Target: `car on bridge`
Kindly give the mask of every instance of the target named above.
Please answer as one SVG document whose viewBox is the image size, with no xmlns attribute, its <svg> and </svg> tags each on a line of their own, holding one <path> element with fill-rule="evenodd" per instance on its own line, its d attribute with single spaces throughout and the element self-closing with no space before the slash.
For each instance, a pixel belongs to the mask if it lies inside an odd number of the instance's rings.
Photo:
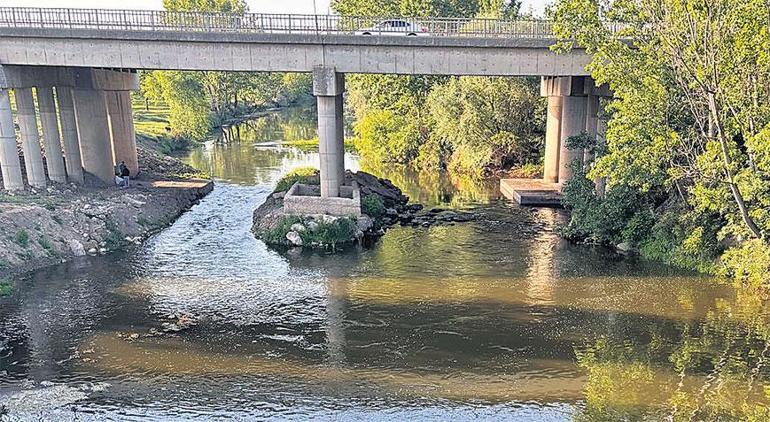
<svg viewBox="0 0 770 422">
<path fill-rule="evenodd" d="M 373 35 L 394 36 L 426 36 L 430 35 L 427 28 L 405 20 L 397 19 L 392 19 L 379 22 L 372 27 L 362 28 L 355 32 L 356 35 L 360 35 L 369 36 Z"/>
</svg>

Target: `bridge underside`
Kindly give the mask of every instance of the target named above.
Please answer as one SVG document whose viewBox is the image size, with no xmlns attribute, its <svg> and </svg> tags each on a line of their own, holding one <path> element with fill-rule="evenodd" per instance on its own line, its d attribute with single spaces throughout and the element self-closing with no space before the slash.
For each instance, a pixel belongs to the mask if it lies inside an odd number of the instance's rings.
<svg viewBox="0 0 770 422">
<path fill-rule="evenodd" d="M 139 172 L 131 104 L 130 91 L 138 88 L 138 78 L 135 71 L 120 71 L 103 69 L 18 66 L 0 66 L 0 168 L 2 172 L 4 188 L 8 190 L 24 189 L 26 176 L 26 184 L 34 188 L 45 188 L 48 182 L 86 184 L 93 186 L 106 186 L 114 183 L 114 165 L 124 161 L 133 176 Z M 19 131 L 24 159 L 24 173 L 17 150 L 17 140 L 9 94 L 12 89 L 14 94 Z M 42 128 L 42 144 L 38 127 Z"/>
</svg>

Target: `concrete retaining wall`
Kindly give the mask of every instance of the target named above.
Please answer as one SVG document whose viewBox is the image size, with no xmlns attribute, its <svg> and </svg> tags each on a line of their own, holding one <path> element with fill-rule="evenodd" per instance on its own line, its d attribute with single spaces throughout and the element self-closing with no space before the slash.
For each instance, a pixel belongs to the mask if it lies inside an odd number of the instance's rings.
<svg viewBox="0 0 770 422">
<path fill-rule="evenodd" d="M 284 212 L 288 214 L 311 215 L 325 214 L 335 216 L 352 216 L 359 217 L 361 214 L 361 204 L 360 191 L 358 187 L 342 186 L 340 190 L 341 197 L 333 197 L 321 198 L 319 187 L 295 183 L 292 187 L 286 194 L 283 200 Z"/>
</svg>

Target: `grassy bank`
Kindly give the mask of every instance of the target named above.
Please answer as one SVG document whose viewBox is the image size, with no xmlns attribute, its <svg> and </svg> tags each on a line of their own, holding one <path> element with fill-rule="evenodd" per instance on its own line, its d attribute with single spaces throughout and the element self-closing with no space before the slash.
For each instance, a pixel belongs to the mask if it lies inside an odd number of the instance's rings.
<svg viewBox="0 0 770 422">
<path fill-rule="evenodd" d="M 132 103 L 134 114 L 134 126 L 137 137 L 137 141 L 146 147 L 166 155 L 170 155 L 183 152 L 188 151 L 193 144 L 189 139 L 173 136 L 169 119 L 170 113 L 170 109 L 168 105 L 163 103 L 147 102 L 139 98 L 134 98 Z"/>
<path fill-rule="evenodd" d="M 289 141 L 285 141 L 281 142 L 281 145 L 286 146 L 297 148 L 303 151 L 313 151 L 317 150 L 319 145 L 319 141 L 318 137 L 315 137 L 311 139 L 301 139 Z M 351 152 L 355 152 L 356 150 L 354 140 L 353 138 L 345 138 L 344 145 L 346 151 Z"/>
</svg>

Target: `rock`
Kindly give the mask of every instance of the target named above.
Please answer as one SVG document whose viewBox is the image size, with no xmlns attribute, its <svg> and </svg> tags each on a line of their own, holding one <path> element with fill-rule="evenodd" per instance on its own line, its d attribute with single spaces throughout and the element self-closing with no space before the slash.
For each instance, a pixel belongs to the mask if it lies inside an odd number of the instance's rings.
<svg viewBox="0 0 770 422">
<path fill-rule="evenodd" d="M 361 215 L 357 220 L 357 226 L 360 231 L 365 232 L 369 230 L 373 227 L 373 222 L 372 218 L 366 215 Z"/>
<path fill-rule="evenodd" d="M 335 223 L 338 219 L 338 217 L 333 216 L 324 214 L 324 215 L 321 216 L 321 221 L 325 224 L 331 224 Z"/>
<path fill-rule="evenodd" d="M 307 229 L 303 224 L 299 223 L 294 223 L 290 228 L 290 230 L 296 232 L 301 233 L 306 231 Z"/>
<path fill-rule="evenodd" d="M 286 234 L 287 241 L 288 240 L 291 246 L 303 246 L 303 241 L 299 233 L 295 231 L 291 231 Z"/>
<path fill-rule="evenodd" d="M 452 221 L 458 215 L 456 212 L 450 211 L 445 211 L 441 213 L 436 217 L 442 220 L 448 221 Z"/>
<path fill-rule="evenodd" d="M 71 251 L 73 255 L 77 257 L 86 255 L 86 252 L 84 247 L 82 243 L 77 240 L 72 239 L 72 240 L 67 241 L 67 244 Z"/>
<path fill-rule="evenodd" d="M 398 216 L 398 220 L 402 222 L 403 223 L 407 223 L 413 220 L 414 219 L 414 215 L 410 213 L 403 213 Z"/>
<path fill-rule="evenodd" d="M 101 248 L 100 250 L 99 248 L 99 253 L 101 254 L 105 254 L 109 251 L 105 248 Z"/>
<path fill-rule="evenodd" d="M 283 199 L 285 196 L 286 192 L 277 192 L 272 195 L 272 197 L 275 199 Z"/>
<path fill-rule="evenodd" d="M 319 224 L 317 222 L 313 221 L 307 221 L 309 222 L 305 223 L 306 228 L 311 232 L 315 233 L 318 229 L 319 228 Z"/>
<path fill-rule="evenodd" d="M 91 248 L 86 252 L 90 255 L 97 255 L 98 252 L 96 248 Z"/>
<path fill-rule="evenodd" d="M 398 212 L 395 209 L 391 208 L 387 208 L 385 212 L 385 215 L 389 217 L 396 217 L 398 216 Z"/>
<path fill-rule="evenodd" d="M 424 208 L 422 204 L 412 204 L 407 206 L 407 209 L 414 213 L 421 211 Z"/>
<path fill-rule="evenodd" d="M 433 214 L 438 214 L 443 212 L 446 211 L 445 209 L 437 207 L 434 207 L 428 211 L 428 213 Z"/>
<path fill-rule="evenodd" d="M 616 249 L 618 253 L 624 254 L 628 254 L 634 251 L 634 247 L 629 243 L 627 242 L 623 242 L 616 245 Z"/>
</svg>

